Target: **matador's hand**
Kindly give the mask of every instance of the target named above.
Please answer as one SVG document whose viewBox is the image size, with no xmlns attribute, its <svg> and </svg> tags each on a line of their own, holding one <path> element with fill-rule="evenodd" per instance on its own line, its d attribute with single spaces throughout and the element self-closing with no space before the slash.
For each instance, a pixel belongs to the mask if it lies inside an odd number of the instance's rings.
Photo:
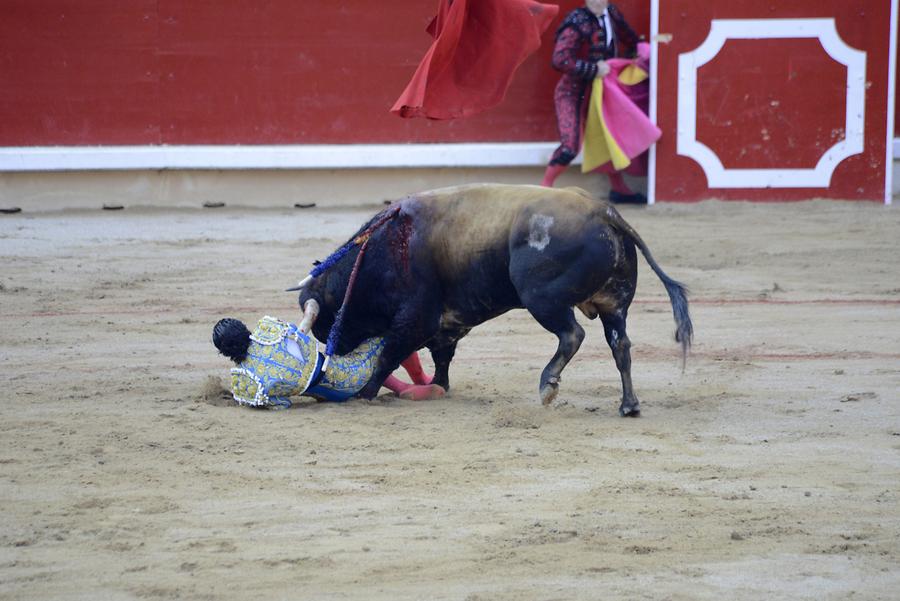
<svg viewBox="0 0 900 601">
<path fill-rule="evenodd" d="M 609 74 L 610 70 L 609 66 L 605 60 L 601 60 L 596 63 L 597 69 L 596 77 L 602 78 Z"/>
</svg>

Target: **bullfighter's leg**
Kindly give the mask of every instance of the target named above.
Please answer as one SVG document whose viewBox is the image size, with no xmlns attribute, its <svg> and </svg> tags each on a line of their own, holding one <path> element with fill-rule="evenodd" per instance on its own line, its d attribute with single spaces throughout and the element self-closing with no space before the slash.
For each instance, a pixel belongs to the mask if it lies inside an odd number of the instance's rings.
<svg viewBox="0 0 900 601">
<path fill-rule="evenodd" d="M 388 379 L 400 365 L 401 361 L 416 351 L 407 347 L 405 341 L 396 336 L 388 334 L 384 339 L 384 347 L 379 357 L 375 372 L 367 383 L 358 393 L 359 398 L 373 399 L 381 387 L 387 383 Z M 396 383 L 396 378 L 390 382 Z"/>
<path fill-rule="evenodd" d="M 417 303 L 410 303 L 405 311 L 395 316 L 390 329 L 391 333 L 387 334 L 384 339 L 384 346 L 378 361 L 378 367 L 369 381 L 360 391 L 357 395 L 363 398 L 373 398 L 386 380 L 400 365 L 404 361 L 417 351 L 416 339 L 430 339 L 437 330 L 439 319 L 438 315 L 429 316 L 419 308 L 424 305 Z M 418 400 L 440 396 L 430 385 L 420 387 L 430 394 L 416 394 Z M 420 388 L 415 384 L 412 388 Z"/>
<path fill-rule="evenodd" d="M 600 317 L 604 326 L 606 338 L 621 376 L 623 393 L 619 413 L 624 417 L 638 417 L 640 413 L 639 401 L 634 393 L 632 385 L 630 348 L 631 344 L 626 332 L 626 315 L 620 311 L 612 314 L 601 314 Z"/>
<path fill-rule="evenodd" d="M 646 196 L 638 192 L 634 192 L 625 181 L 622 172 L 615 170 L 611 162 L 609 162 L 595 169 L 592 173 L 602 173 L 606 175 L 610 184 L 610 190 L 609 197 L 610 201 L 618 203 L 635 204 L 646 204 Z"/>
<path fill-rule="evenodd" d="M 387 388 L 396 394 L 401 398 L 408 400 L 426 400 L 443 397 L 446 392 L 442 387 L 432 384 L 411 384 L 404 382 L 395 376 L 391 375 L 384 380 L 383 386 Z"/>
<path fill-rule="evenodd" d="M 557 351 L 543 371 L 540 380 L 539 393 L 542 404 L 547 405 L 553 401 L 558 394 L 562 371 L 578 350 L 585 336 L 584 330 L 577 322 L 571 307 L 549 306 L 542 303 L 529 304 L 528 300 L 523 299 L 528 310 L 543 327 L 556 335 L 559 341 Z"/>
<path fill-rule="evenodd" d="M 433 377 L 426 375 L 423 369 L 417 351 L 405 359 L 401 364 L 415 385 L 427 385 L 431 384 Z"/>
<path fill-rule="evenodd" d="M 408 400 L 425 400 L 443 397 L 446 392 L 444 388 L 432 383 L 432 377 L 425 374 L 420 362 L 417 351 L 409 355 L 401 364 L 412 380 L 414 384 L 407 384 L 393 375 L 388 376 L 383 385 L 397 394 L 402 398 Z"/>
<path fill-rule="evenodd" d="M 430 384 L 426 385 L 410 385 L 403 391 L 399 393 L 399 397 L 406 400 L 412 400 L 416 401 L 431 400 L 443 397 L 446 393 L 446 390 L 440 386 L 435 384 Z"/>
<path fill-rule="evenodd" d="M 423 369 L 417 351 L 408 356 L 401 364 L 413 382 L 413 384 L 408 384 L 404 383 L 392 375 L 387 378 L 384 385 L 392 389 L 402 398 L 408 400 L 428 400 L 443 397 L 447 390 L 438 385 L 432 383 L 434 377 L 426 375 Z M 394 390 L 389 384 L 392 380 L 402 384 L 402 390 Z"/>
<path fill-rule="evenodd" d="M 389 375 L 382 384 L 383 387 L 387 388 L 393 392 L 399 394 L 409 389 L 413 385 L 402 381 L 394 375 Z"/>
<path fill-rule="evenodd" d="M 587 105 L 585 98 L 587 86 L 583 81 L 570 77 L 563 77 L 555 88 L 554 99 L 556 110 L 558 132 L 561 143 L 554 151 L 541 183 L 544 187 L 553 187 L 558 176 L 563 173 L 578 153 L 581 147 L 581 141 Z"/>
</svg>

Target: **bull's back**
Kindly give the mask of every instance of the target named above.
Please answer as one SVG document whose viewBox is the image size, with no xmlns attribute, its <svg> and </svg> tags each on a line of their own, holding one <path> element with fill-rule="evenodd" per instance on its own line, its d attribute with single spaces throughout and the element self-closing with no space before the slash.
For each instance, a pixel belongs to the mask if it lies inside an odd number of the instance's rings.
<svg viewBox="0 0 900 601">
<path fill-rule="evenodd" d="M 404 208 L 416 216 L 416 228 L 428 229 L 427 234 L 421 238 L 443 279 L 456 281 L 476 264 L 482 264 L 481 271 L 499 277 L 506 273 L 511 236 L 535 214 L 544 218 L 544 223 L 554 223 L 558 232 L 577 229 L 598 214 L 599 202 L 574 189 L 556 189 L 539 186 L 521 186 L 494 184 L 481 184 L 441 189 L 423 193 L 404 201 Z"/>
<path fill-rule="evenodd" d="M 554 189 L 542 187 L 482 184 L 442 189 L 420 194 L 403 201 L 403 211 L 413 217 L 416 255 L 426 255 L 442 294 L 442 323 L 469 328 L 511 309 L 524 306 L 511 272 L 511 253 L 532 238 L 539 248 L 545 238 L 556 237 L 555 247 L 561 238 L 583 238 L 587 225 L 602 220 L 604 204 L 575 189 Z"/>
</svg>

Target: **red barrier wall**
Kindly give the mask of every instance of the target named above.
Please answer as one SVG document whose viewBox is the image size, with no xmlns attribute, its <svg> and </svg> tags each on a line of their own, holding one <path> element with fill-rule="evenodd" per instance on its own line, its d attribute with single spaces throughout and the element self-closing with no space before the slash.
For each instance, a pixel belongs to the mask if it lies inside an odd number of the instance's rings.
<svg viewBox="0 0 900 601">
<path fill-rule="evenodd" d="M 889 64 L 891 3 L 884 0 L 795 0 L 789 3 L 753 0 L 732 0 L 726 3 L 703 0 L 660 0 L 659 31 L 673 34 L 671 43 L 659 45 L 657 121 L 664 135 L 657 145 L 656 198 L 663 200 L 739 199 L 792 200 L 815 198 L 886 199 Z M 827 166 L 830 153 L 846 140 L 857 140 L 860 148 L 847 157 L 835 152 L 834 168 L 812 184 L 797 185 L 806 179 L 790 171 L 815 170 L 821 158 Z M 712 40 L 718 39 L 710 25 L 714 22 L 736 24 L 720 48 Z M 708 50 L 713 54 L 693 70 L 683 68 L 682 57 Z M 844 59 L 852 61 L 854 53 L 865 57 L 861 69 L 851 69 Z M 720 161 L 725 173 L 716 184 L 716 161 Z M 801 26 L 819 33 L 805 38 Z M 858 129 L 852 117 L 862 115 Z M 765 170 L 779 171 L 779 175 L 765 174 Z"/>
<path fill-rule="evenodd" d="M 0 146 L 159 144 L 283 144 L 500 141 L 542 141 L 556 139 L 552 94 L 558 76 L 549 65 L 554 30 L 547 31 L 543 47 L 520 68 L 504 104 L 480 116 L 451 122 L 406 121 L 387 113 L 431 42 L 424 30 L 436 10 L 436 0 L 394 0 L 390 2 L 309 0 L 1 0 L 0 17 Z M 621 0 L 617 3 L 639 32 L 649 32 L 649 0 Z M 582 1 L 561 1 L 561 17 Z"/>
</svg>

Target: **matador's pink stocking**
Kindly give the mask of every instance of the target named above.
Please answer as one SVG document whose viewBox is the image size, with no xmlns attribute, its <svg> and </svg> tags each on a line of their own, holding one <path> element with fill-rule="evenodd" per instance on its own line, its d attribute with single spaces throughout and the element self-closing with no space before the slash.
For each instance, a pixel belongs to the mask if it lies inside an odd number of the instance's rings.
<svg viewBox="0 0 900 601">
<path fill-rule="evenodd" d="M 447 392 L 440 386 L 435 384 L 423 384 L 419 385 L 413 384 L 407 384 L 391 374 L 385 381 L 383 385 L 400 396 L 400 398 L 417 401 L 434 399 L 443 397 Z"/>
<path fill-rule="evenodd" d="M 546 187 L 553 187 L 556 179 L 560 175 L 567 169 L 567 165 L 551 164 L 546 168 L 544 176 L 540 185 Z"/>
<path fill-rule="evenodd" d="M 443 397 L 446 392 L 442 387 L 431 383 L 433 377 L 425 374 L 417 353 L 413 353 L 401 363 L 414 383 L 409 385 L 391 374 L 385 381 L 383 385 L 396 393 L 402 398 L 409 400 L 425 400 Z"/>
<path fill-rule="evenodd" d="M 621 172 L 615 170 L 615 169 L 610 161 L 593 170 L 594 173 L 602 173 L 606 175 L 609 181 L 611 190 L 618 192 L 624 195 L 633 195 L 634 191 L 627 185 Z"/>
<path fill-rule="evenodd" d="M 419 359 L 418 354 L 415 352 L 400 363 L 404 368 L 415 385 L 426 385 L 431 384 L 433 377 L 425 374 Z"/>
</svg>

